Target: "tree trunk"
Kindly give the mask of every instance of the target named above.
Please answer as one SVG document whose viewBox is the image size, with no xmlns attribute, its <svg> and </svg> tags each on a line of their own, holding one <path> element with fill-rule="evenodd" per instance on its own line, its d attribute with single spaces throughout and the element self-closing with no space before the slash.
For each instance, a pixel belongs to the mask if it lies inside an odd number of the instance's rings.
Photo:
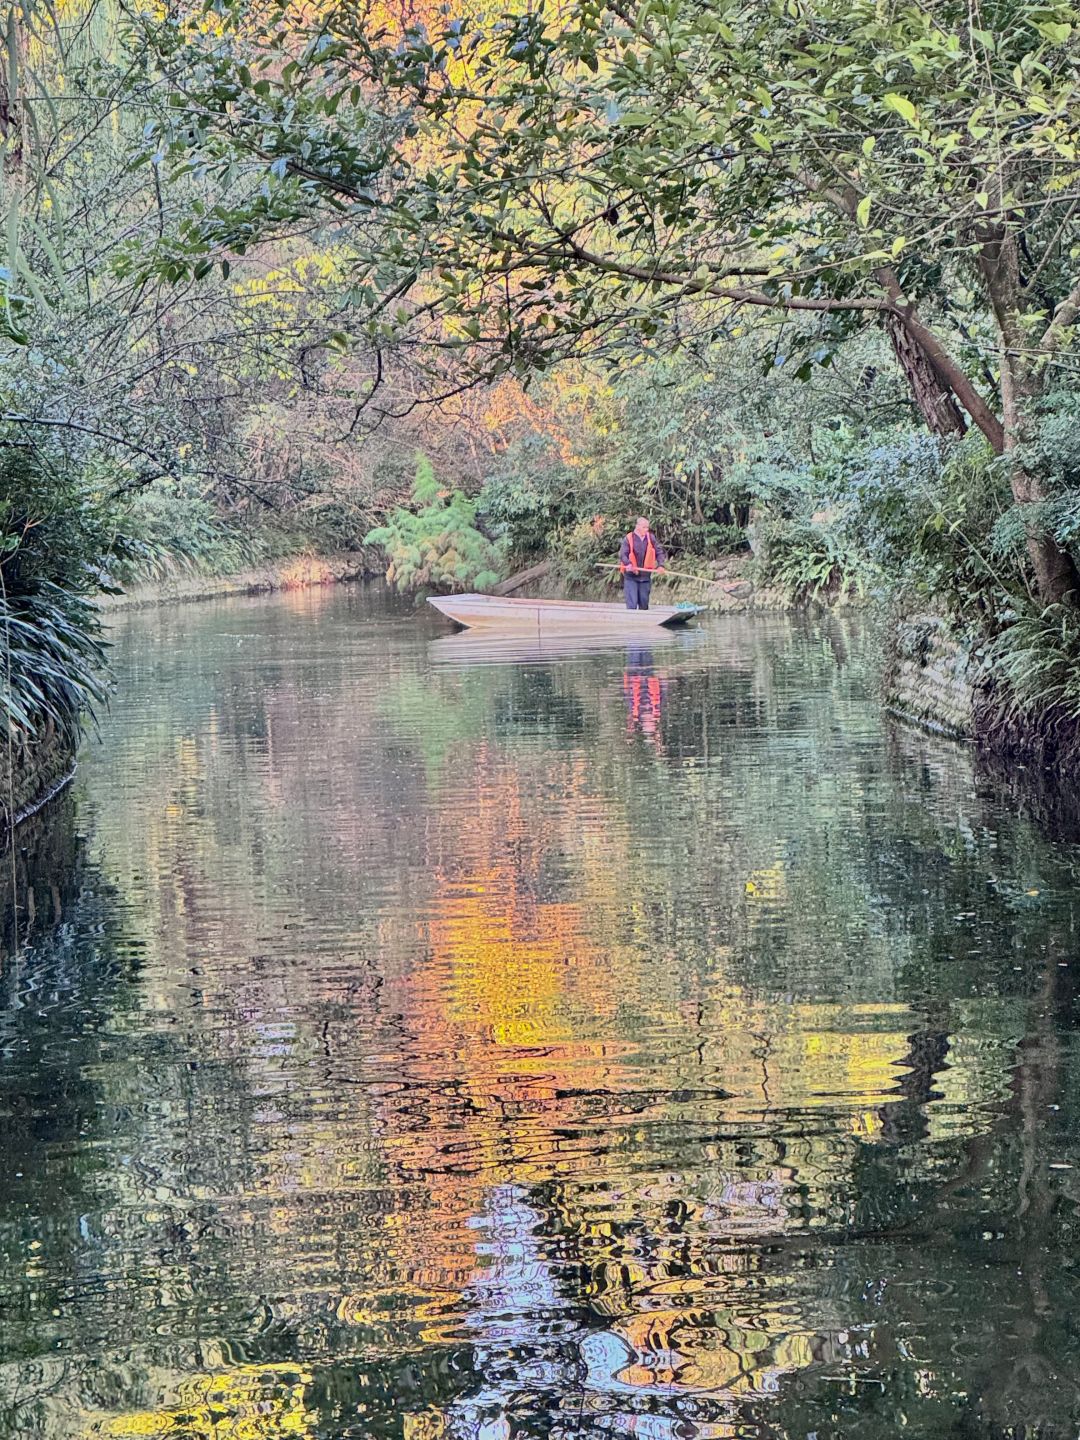
<svg viewBox="0 0 1080 1440">
<path fill-rule="evenodd" d="M 504 596 L 510 594 L 525 584 L 544 577 L 548 574 L 551 568 L 551 561 L 544 560 L 503 580 L 492 589 L 492 594 L 496 596 Z"/>
<path fill-rule="evenodd" d="M 1070 554 L 1062 549 L 1050 534 L 1038 527 L 1028 527 L 1026 546 L 1035 573 L 1039 596 L 1045 604 L 1075 604 L 1080 603 L 1080 574 Z M 1018 465 L 1014 465 L 1010 478 L 1014 499 L 1021 505 L 1035 504 L 1046 498 L 1041 486 Z"/>
<path fill-rule="evenodd" d="M 8 6 L 3 33 L 0 37 L 0 140 L 3 146 L 3 169 L 5 173 L 18 171 L 22 166 L 24 155 L 24 139 L 26 128 L 23 115 L 22 74 L 27 38 L 25 24 L 20 23 L 19 6 Z"/>
<path fill-rule="evenodd" d="M 1071 556 L 1059 546 L 1050 535 L 1029 535 L 1027 547 L 1035 569 L 1040 595 L 1048 604 L 1065 604 L 1076 606 L 1080 597 L 1080 574 Z"/>
<path fill-rule="evenodd" d="M 891 304 L 891 314 L 895 315 L 942 383 L 948 387 L 974 423 L 988 439 L 996 454 L 1004 453 L 1004 427 L 995 412 L 980 393 L 962 367 L 951 355 L 934 332 L 924 323 L 913 302 L 905 296 L 895 271 L 885 265 L 874 272 Z"/>
<path fill-rule="evenodd" d="M 936 435 L 961 437 L 966 433 L 967 424 L 950 385 L 940 377 L 922 346 L 905 326 L 899 315 L 891 311 L 886 314 L 886 328 L 897 360 L 906 378 L 917 406 L 928 428 Z"/>
<path fill-rule="evenodd" d="M 1038 477 L 1027 472 L 1014 452 L 1029 438 L 1032 411 L 1043 390 L 1043 375 L 1029 360 L 1021 311 L 1023 301 L 1015 236 L 1007 235 L 1000 226 L 990 228 L 983 234 L 979 266 L 988 290 L 999 333 L 1003 434 L 1001 452 L 1011 457 L 1010 482 L 1014 498 L 1019 505 L 1033 505 L 1048 498 Z M 1038 522 L 1027 526 L 1026 546 L 1036 577 L 1039 598 L 1046 604 L 1077 604 L 1080 600 L 1080 574 L 1073 559 Z"/>
</svg>

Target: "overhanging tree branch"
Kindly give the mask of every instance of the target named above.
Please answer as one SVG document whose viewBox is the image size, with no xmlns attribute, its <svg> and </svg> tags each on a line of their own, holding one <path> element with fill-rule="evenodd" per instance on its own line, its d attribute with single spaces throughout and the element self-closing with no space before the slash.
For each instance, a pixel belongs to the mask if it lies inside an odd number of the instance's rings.
<svg viewBox="0 0 1080 1440">
<path fill-rule="evenodd" d="M 988 439 L 996 454 L 1004 451 L 1005 433 L 1002 422 L 977 389 L 963 368 L 948 351 L 942 341 L 923 321 L 913 303 L 906 298 L 895 271 L 890 267 L 882 267 L 876 272 L 889 299 L 890 307 L 899 317 L 907 330 L 923 349 L 936 370 L 950 386 L 976 425 Z"/>
<path fill-rule="evenodd" d="M 768 308 L 819 312 L 844 311 L 881 312 L 890 308 L 885 298 L 863 297 L 839 298 L 821 298 L 794 296 L 772 296 L 763 291 L 739 286 L 723 286 L 708 278 L 696 279 L 677 272 L 612 260 L 588 250 L 571 239 L 564 246 L 581 262 L 604 272 L 681 289 L 683 293 Z"/>
<path fill-rule="evenodd" d="M 193 476 L 226 480 L 244 490 L 268 509 L 273 509 L 273 503 L 254 486 L 233 473 L 216 468 L 180 469 L 174 461 L 164 459 L 157 453 L 134 441 L 109 431 L 74 420 L 55 417 L 35 417 L 19 413 L 0 412 L 0 423 L 19 424 L 28 427 L 40 426 L 70 430 L 115 444 L 129 453 L 150 461 L 155 468 L 152 473 L 144 473 L 110 492 L 108 499 L 115 500 L 164 478 L 176 479 L 183 473 Z"/>
</svg>

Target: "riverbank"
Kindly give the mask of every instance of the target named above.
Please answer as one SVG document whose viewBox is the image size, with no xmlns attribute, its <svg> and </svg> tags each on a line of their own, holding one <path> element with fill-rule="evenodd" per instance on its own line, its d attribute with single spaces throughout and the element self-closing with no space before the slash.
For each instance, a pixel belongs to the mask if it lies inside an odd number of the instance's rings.
<svg viewBox="0 0 1080 1440">
<path fill-rule="evenodd" d="M 369 549 L 328 555 L 298 555 L 222 575 L 215 575 L 184 569 L 130 586 L 120 593 L 100 596 L 97 603 L 102 611 L 150 608 L 178 603 L 185 603 L 351 582 L 380 575 L 385 567 L 381 557 Z"/>
<path fill-rule="evenodd" d="M 891 616 L 887 624 L 882 690 L 886 710 L 900 720 L 949 739 L 972 741 L 976 738 L 980 664 L 970 645 L 942 615 L 927 611 L 913 614 Z"/>
<path fill-rule="evenodd" d="M 379 578 L 385 573 L 385 556 L 371 548 L 334 554 L 295 556 L 219 576 L 183 568 L 130 586 L 117 595 L 102 595 L 97 603 L 102 611 L 137 609 Z M 717 614 L 789 612 L 809 608 L 845 608 L 858 600 L 840 599 L 825 593 L 809 601 L 795 597 L 780 587 L 760 584 L 754 579 L 751 554 L 727 554 L 711 560 L 696 558 L 683 562 L 702 572 L 700 580 L 680 578 L 657 581 L 656 598 L 662 593 L 674 603 L 691 602 Z M 546 599 L 570 598 L 608 600 L 621 594 L 621 585 L 591 574 L 585 579 L 553 565 L 548 573 L 538 578 L 520 593 Z"/>
<path fill-rule="evenodd" d="M 51 726 L 40 739 L 30 740 L 12 735 L 11 745 L 0 749 L 0 823 L 6 835 L 35 814 L 66 787 L 74 776 L 76 767 L 76 751 L 69 738 Z"/>
</svg>

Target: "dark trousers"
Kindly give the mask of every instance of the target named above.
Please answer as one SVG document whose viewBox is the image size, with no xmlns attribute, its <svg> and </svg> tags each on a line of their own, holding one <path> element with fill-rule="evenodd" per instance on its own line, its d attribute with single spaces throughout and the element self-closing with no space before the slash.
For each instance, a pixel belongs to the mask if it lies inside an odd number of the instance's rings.
<svg viewBox="0 0 1080 1440">
<path fill-rule="evenodd" d="M 630 610 L 648 610 L 652 579 L 647 575 L 636 576 L 631 574 L 624 574 L 624 591 L 626 606 Z"/>
</svg>

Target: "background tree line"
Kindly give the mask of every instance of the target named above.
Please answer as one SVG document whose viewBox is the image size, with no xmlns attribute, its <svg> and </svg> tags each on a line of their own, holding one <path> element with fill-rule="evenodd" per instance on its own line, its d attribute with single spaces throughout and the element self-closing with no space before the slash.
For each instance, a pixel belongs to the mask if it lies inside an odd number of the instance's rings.
<svg viewBox="0 0 1080 1440">
<path fill-rule="evenodd" d="M 837 0 L 652 0 L 485 10 L 222 0 L 149 12 L 111 0 L 64 9 L 11 7 L 1 115 L 8 255 L 4 304 L 5 577 L 15 598 L 45 578 L 70 595 L 175 559 L 225 566 L 254 551 L 357 543 L 370 531 L 393 545 L 399 579 L 468 585 L 512 554 L 557 553 L 579 575 L 643 503 L 680 551 L 708 558 L 754 539 L 759 570 L 795 595 L 897 585 L 932 595 L 988 640 L 1022 699 L 1072 705 L 1080 458 L 1074 439 L 1080 195 L 1074 86 L 1080 31 L 1068 4 L 842 3 Z M 412 491 L 416 449 L 430 454 L 441 482 Z M 1041 690 L 1008 647 L 1039 650 Z"/>
</svg>

